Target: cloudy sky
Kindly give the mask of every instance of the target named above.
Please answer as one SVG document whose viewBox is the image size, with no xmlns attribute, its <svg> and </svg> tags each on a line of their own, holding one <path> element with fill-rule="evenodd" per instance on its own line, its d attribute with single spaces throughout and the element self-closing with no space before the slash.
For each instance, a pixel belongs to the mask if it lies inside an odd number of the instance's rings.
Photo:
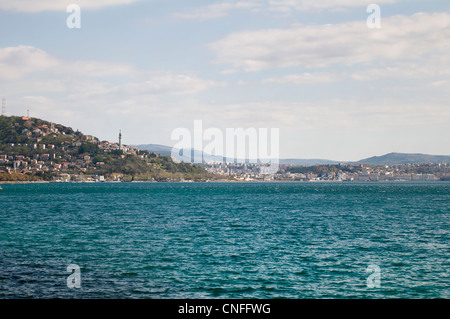
<svg viewBox="0 0 450 319">
<path fill-rule="evenodd" d="M 170 133 L 181 126 L 193 130 L 194 120 L 202 120 L 204 128 L 276 128 L 280 128 L 280 154 L 282 158 L 322 158 L 338 160 L 354 160 L 390 152 L 405 152 L 450 155 L 450 0 L 239 0 L 235 1 L 173 0 L 36 0 L 0 0 L 0 97 L 7 100 L 7 115 L 25 115 L 30 109 L 30 115 L 66 125 L 105 140 L 116 141 L 119 129 L 123 132 L 125 144 L 175 144 Z M 367 6 L 375 2 L 381 9 L 381 28 L 367 28 Z M 68 28 L 66 22 L 71 13 L 66 12 L 67 5 L 77 3 L 81 9 L 81 28 Z"/>
</svg>

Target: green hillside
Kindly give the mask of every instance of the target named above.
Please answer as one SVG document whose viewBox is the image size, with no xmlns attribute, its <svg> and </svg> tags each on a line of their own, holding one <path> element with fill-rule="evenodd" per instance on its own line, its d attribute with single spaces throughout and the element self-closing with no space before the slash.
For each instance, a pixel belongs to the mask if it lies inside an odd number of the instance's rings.
<svg viewBox="0 0 450 319">
<path fill-rule="evenodd" d="M 130 146 L 123 145 L 121 149 L 118 144 L 100 140 L 94 136 L 86 135 L 69 127 L 34 118 L 0 116 L 0 181 L 21 181 L 54 180 L 89 181 L 93 180 L 148 181 L 197 180 L 213 179 L 219 177 L 207 173 L 205 169 L 188 163 L 176 163 L 169 157 L 153 153 Z"/>
</svg>

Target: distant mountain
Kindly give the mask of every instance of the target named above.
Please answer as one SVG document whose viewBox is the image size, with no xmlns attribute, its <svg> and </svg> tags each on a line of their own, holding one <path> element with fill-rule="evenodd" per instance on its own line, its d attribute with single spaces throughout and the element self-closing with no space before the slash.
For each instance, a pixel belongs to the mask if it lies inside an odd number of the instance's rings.
<svg viewBox="0 0 450 319">
<path fill-rule="evenodd" d="M 146 150 L 152 153 L 161 154 L 159 155 L 166 156 L 171 156 L 172 147 L 167 146 L 158 144 L 144 144 L 140 145 L 135 145 L 133 146 L 137 147 L 142 150 Z"/>
<path fill-rule="evenodd" d="M 399 153 L 390 153 L 385 155 L 372 157 L 361 160 L 355 163 L 371 165 L 388 165 L 411 164 L 422 164 L 430 162 L 435 164 L 442 163 L 450 163 L 450 156 L 440 155 L 417 154 Z"/>
<path fill-rule="evenodd" d="M 224 157 L 220 156 L 211 155 L 202 151 L 191 149 L 182 149 L 184 150 L 178 149 L 180 150 L 175 150 L 175 158 L 181 161 L 186 162 L 191 162 L 195 158 L 202 158 L 204 162 L 222 162 Z M 165 156 L 172 156 L 172 147 L 167 146 L 158 144 L 143 144 L 139 145 L 133 145 L 142 150 L 147 150 L 147 151 Z M 235 160 L 227 157 L 226 162 L 232 162 Z M 236 162 L 241 163 L 246 162 L 239 158 Z"/>
<path fill-rule="evenodd" d="M 428 162 L 433 163 L 450 163 L 450 156 L 440 155 L 417 154 L 399 153 L 391 153 L 381 156 L 376 156 L 368 158 L 355 162 L 346 162 L 323 159 L 280 159 L 280 164 L 284 164 L 298 166 L 332 165 L 335 165 L 341 163 L 374 165 L 388 165 L 411 164 L 423 164 Z M 186 162 L 190 162 L 194 155 L 195 156 L 203 158 L 205 162 L 210 162 L 214 161 L 218 162 L 222 162 L 223 160 L 222 156 L 216 156 L 205 153 L 201 151 L 189 149 L 182 152 L 179 150 L 176 158 L 181 161 Z M 145 150 L 165 156 L 171 156 L 172 147 L 156 144 L 145 144 L 141 145 L 134 145 L 142 150 Z M 242 163 L 245 161 L 238 158 L 237 163 Z M 227 158 L 227 162 L 233 162 L 234 160 L 230 158 Z M 188 156 L 188 155 L 190 151 L 191 157 Z"/>
<path fill-rule="evenodd" d="M 223 162 L 223 156 L 217 156 L 211 155 L 201 151 L 190 149 L 188 149 L 183 152 L 179 150 L 175 157 L 179 160 L 186 162 L 190 162 L 194 156 L 201 158 L 206 162 Z M 288 164 L 298 166 L 330 165 L 334 164 L 338 164 L 341 162 L 324 159 L 281 159 L 279 164 Z M 171 156 L 172 149 L 171 147 L 158 144 L 144 144 L 140 145 L 133 145 L 140 149 L 166 156 Z M 236 163 L 242 163 L 246 161 L 242 159 L 237 159 Z M 234 162 L 234 159 L 228 158 L 225 160 L 228 162 Z M 191 154 L 191 157 L 190 157 L 186 154 Z"/>
</svg>

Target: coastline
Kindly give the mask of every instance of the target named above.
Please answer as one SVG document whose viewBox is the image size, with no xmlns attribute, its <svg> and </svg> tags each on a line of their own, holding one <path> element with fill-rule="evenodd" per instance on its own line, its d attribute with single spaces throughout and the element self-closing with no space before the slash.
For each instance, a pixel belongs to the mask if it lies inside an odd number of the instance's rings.
<svg viewBox="0 0 450 319">
<path fill-rule="evenodd" d="M 0 181 L 0 185 L 7 184 L 41 184 L 48 183 L 52 183 L 54 182 L 46 181 Z"/>
<path fill-rule="evenodd" d="M 347 184 L 358 183 L 368 183 L 372 184 L 383 183 L 425 183 L 450 182 L 446 180 L 422 181 L 394 180 L 392 181 L 387 180 L 379 181 L 346 181 L 324 180 L 309 180 L 304 181 L 286 180 L 228 180 L 225 179 L 221 180 L 214 180 L 196 181 L 192 180 L 176 181 L 104 181 L 100 182 L 90 181 L 70 181 L 66 182 L 56 181 L 1 181 L 0 185 L 27 184 L 106 184 L 129 183 L 343 183 Z"/>
</svg>

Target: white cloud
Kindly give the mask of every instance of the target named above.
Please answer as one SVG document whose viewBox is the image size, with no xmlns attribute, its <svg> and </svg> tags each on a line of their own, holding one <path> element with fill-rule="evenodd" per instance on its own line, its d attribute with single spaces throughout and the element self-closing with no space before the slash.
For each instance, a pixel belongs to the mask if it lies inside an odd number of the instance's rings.
<svg viewBox="0 0 450 319">
<path fill-rule="evenodd" d="M 371 3 L 359 0 L 273 0 L 249 0 L 243 1 L 230 0 L 196 8 L 185 12 L 174 13 L 174 17 L 184 19 L 207 20 L 214 19 L 226 16 L 230 14 L 235 10 L 249 10 L 252 12 L 266 12 L 289 13 L 297 11 L 318 11 L 329 10 L 334 11 L 349 8 L 357 8 L 366 7 Z M 397 3 L 405 0 L 378 0 L 375 2 L 379 5 Z"/>
<path fill-rule="evenodd" d="M 260 5 L 254 1 L 229 1 L 227 2 L 217 3 L 195 9 L 190 11 L 184 12 L 175 13 L 174 17 L 182 19 L 202 20 L 206 20 L 215 19 L 220 17 L 227 16 L 232 10 L 241 9 L 246 9 L 258 7 Z"/>
<path fill-rule="evenodd" d="M 417 61 L 403 62 L 398 62 L 390 66 L 381 66 L 377 68 L 372 68 L 357 70 L 353 72 L 349 75 L 351 79 L 359 81 L 367 81 L 392 78 L 406 78 L 410 80 L 417 79 L 426 79 L 440 77 L 450 77 L 450 59 L 439 59 L 427 58 L 418 63 Z"/>
<path fill-rule="evenodd" d="M 445 102 L 439 103 L 429 103 L 422 101 L 412 103 L 399 101 L 393 98 L 387 99 L 380 98 L 368 102 L 363 96 L 353 99 L 335 99 L 327 98 L 317 101 L 300 102 L 278 101 L 257 102 L 220 105 L 221 118 L 216 120 L 211 112 L 207 112 L 207 107 L 198 110 L 198 113 L 204 113 L 205 122 L 212 122 L 224 127 L 234 123 L 245 123 L 244 127 L 278 127 L 288 130 L 303 131 L 314 131 L 347 130 L 355 132 L 376 132 L 389 129 L 400 130 L 415 129 L 437 125 L 447 125 L 450 117 L 450 109 Z"/>
<path fill-rule="evenodd" d="M 124 88 L 127 93 L 133 94 L 137 94 L 145 92 L 149 93 L 160 94 L 170 93 L 177 94 L 189 94 L 199 92 L 216 85 L 214 81 L 203 80 L 195 76 L 179 75 L 175 75 L 166 72 L 166 73 L 154 75 L 151 79 L 143 82 L 131 83 L 126 84 Z"/>
<path fill-rule="evenodd" d="M 38 48 L 30 46 L 18 46 L 12 47 L 0 48 L 0 70 L 1 68 L 0 78 L 7 78 L 11 79 L 20 78 L 33 73 L 45 72 L 49 74 L 64 74 L 72 76 L 102 77 L 107 76 L 133 76 L 139 73 L 132 65 L 121 63 L 111 63 L 95 61 L 64 61 L 56 58 L 50 55 L 46 52 Z"/>
<path fill-rule="evenodd" d="M 39 48 L 28 46 L 19 46 L 15 47 L 0 48 L 0 82 L 3 78 L 3 85 L 11 85 L 15 81 L 15 90 L 26 92 L 26 88 L 18 83 L 28 83 L 33 90 L 36 84 L 41 90 L 49 92 L 64 91 L 70 92 L 79 91 L 84 95 L 89 95 L 88 92 L 100 94 L 115 91 L 120 91 L 130 94 L 189 94 L 196 93 L 219 84 L 213 81 L 202 79 L 194 75 L 184 74 L 176 74 L 166 71 L 156 71 L 137 70 L 135 66 L 130 64 L 93 61 L 66 61 L 55 58 Z M 112 82 L 111 77 L 116 79 Z"/>
<path fill-rule="evenodd" d="M 23 12 L 34 13 L 45 11 L 60 11 L 64 12 L 66 10 L 67 6 L 74 3 L 80 6 L 82 10 L 86 9 L 88 10 L 95 9 L 99 9 L 105 7 L 120 5 L 126 5 L 141 1 L 141 0 L 70 0 L 40 0 L 36 1 L 30 0 L 0 0 L 0 10 L 9 11 Z"/>
<path fill-rule="evenodd" d="M 372 2 L 357 0 L 291 0 L 268 0 L 267 5 L 269 10 L 281 12 L 289 12 L 294 10 L 301 11 L 308 11 L 331 10 L 341 10 L 345 8 L 366 7 Z M 405 0 L 376 0 L 376 4 L 380 5 L 385 4 L 391 4 L 400 2 Z"/>
<path fill-rule="evenodd" d="M 7 78 L 19 78 L 31 73 L 42 71 L 58 67 L 59 63 L 57 60 L 51 57 L 45 52 L 37 48 L 26 46 L 14 47 L 0 48 L 0 68 L 3 72 L 0 72 L 0 77 Z"/>
<path fill-rule="evenodd" d="M 326 67 L 335 64 L 347 66 L 387 60 L 414 60 L 429 55 L 434 55 L 439 58 L 450 53 L 450 15 L 446 13 L 418 13 L 411 16 L 396 16 L 383 19 L 383 27 L 379 29 L 370 29 L 365 25 L 365 21 L 349 22 L 332 25 L 305 26 L 288 29 L 273 29 L 232 33 L 226 37 L 208 45 L 216 53 L 216 62 L 226 64 L 237 70 L 248 71 L 256 71 L 274 68 L 299 66 L 311 68 Z"/>
<path fill-rule="evenodd" d="M 342 77 L 339 77 L 335 74 L 324 72 L 317 72 L 313 73 L 292 74 L 280 77 L 274 77 L 265 79 L 261 82 L 270 84 L 272 83 L 277 84 L 283 83 L 300 84 L 308 84 L 329 83 L 334 82 L 342 79 Z"/>
<path fill-rule="evenodd" d="M 434 87 L 450 87 L 450 81 L 446 80 L 439 80 L 441 81 L 436 81 L 431 83 L 430 85 Z"/>
<path fill-rule="evenodd" d="M 194 74 L 185 74 L 165 71 L 138 70 L 134 65 L 118 63 L 91 61 L 67 61 L 59 59 L 38 48 L 27 46 L 0 48 L 0 89 L 2 96 L 8 99 L 7 114 L 22 115 L 28 108 L 33 116 L 69 125 L 79 125 L 78 128 L 85 129 L 101 138 L 109 138 L 105 135 L 111 128 L 129 127 L 143 127 L 145 121 L 158 121 L 162 123 L 161 119 L 179 116 L 185 105 L 179 101 L 215 86 L 221 86 L 221 83 L 201 78 Z M 139 137 L 140 130 L 135 130 L 135 138 Z"/>
</svg>

